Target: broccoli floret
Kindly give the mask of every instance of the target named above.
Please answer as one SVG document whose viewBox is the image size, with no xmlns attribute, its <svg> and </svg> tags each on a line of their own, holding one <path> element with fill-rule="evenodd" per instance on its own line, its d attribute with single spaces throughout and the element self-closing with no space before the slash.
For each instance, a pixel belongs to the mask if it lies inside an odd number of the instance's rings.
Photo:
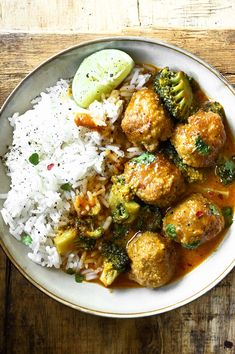
<svg viewBox="0 0 235 354">
<path fill-rule="evenodd" d="M 192 112 L 193 98 L 193 94 L 188 77 L 184 72 L 180 71 L 173 71 L 166 67 L 161 70 L 157 75 L 154 82 L 154 87 L 156 92 L 158 93 L 166 107 L 169 112 L 175 119 L 183 121 L 187 119 Z"/>
<path fill-rule="evenodd" d="M 222 183 L 225 185 L 231 184 L 235 179 L 235 164 L 234 159 L 222 159 L 219 163 L 216 168 L 216 173 L 220 178 L 221 183 Z"/>
<path fill-rule="evenodd" d="M 135 219 L 138 213 L 140 205 L 131 199 L 133 199 L 132 192 L 129 186 L 125 184 L 125 180 L 123 176 L 119 176 L 117 177 L 113 177 L 112 180 L 114 182 L 110 192 L 109 199 L 109 205 L 112 213 L 113 221 L 116 223 L 132 223 Z"/>
<path fill-rule="evenodd" d="M 96 244 L 96 239 L 81 235 L 81 236 L 76 237 L 75 242 L 74 240 L 76 249 L 83 249 L 87 251 L 89 251 L 93 250 Z"/>
<path fill-rule="evenodd" d="M 148 205 L 144 205 L 144 206 L 140 208 L 140 211 L 138 215 L 138 220 L 135 228 L 141 231 L 150 231 L 154 232 L 160 229 L 161 229 L 162 223 L 162 214 L 160 208 Z"/>
<path fill-rule="evenodd" d="M 191 183 L 203 181 L 204 177 L 202 170 L 197 169 L 193 167 L 189 166 L 183 162 L 182 158 L 180 158 L 177 152 L 172 144 L 168 141 L 162 145 L 162 152 L 175 164 L 177 168 L 181 171 L 188 183 Z"/>
<path fill-rule="evenodd" d="M 115 268 L 118 272 L 122 272 L 126 270 L 128 270 L 127 269 L 129 265 L 129 258 L 125 250 L 114 243 L 112 242 L 104 242 L 101 248 L 101 253 L 105 260 L 112 263 L 114 270 Z"/>
<path fill-rule="evenodd" d="M 209 101 L 205 102 L 203 106 L 203 110 L 207 112 L 210 111 L 215 113 L 219 115 L 223 119 L 225 118 L 225 114 L 223 106 L 218 102 L 212 102 Z"/>
<path fill-rule="evenodd" d="M 128 270 L 130 262 L 129 258 L 125 250 L 114 243 L 112 242 L 107 242 L 102 245 L 101 249 L 101 253 L 104 258 L 104 266 L 100 279 L 104 284 L 106 286 L 107 286 L 111 285 L 116 278 L 120 273 L 125 271 Z"/>
</svg>

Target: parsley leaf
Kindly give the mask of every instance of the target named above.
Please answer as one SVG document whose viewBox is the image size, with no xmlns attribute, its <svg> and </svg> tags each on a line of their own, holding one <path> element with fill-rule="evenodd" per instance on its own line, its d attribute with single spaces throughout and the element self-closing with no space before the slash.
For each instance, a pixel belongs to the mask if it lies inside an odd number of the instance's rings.
<svg viewBox="0 0 235 354">
<path fill-rule="evenodd" d="M 131 161 L 136 163 L 143 164 L 149 164 L 153 162 L 156 158 L 155 155 L 151 154 L 147 152 L 142 153 L 144 154 L 139 155 L 139 156 L 132 159 Z"/>
<path fill-rule="evenodd" d="M 196 150 L 199 154 L 203 155 L 207 155 L 209 154 L 211 149 L 210 146 L 207 145 L 200 136 L 198 136 L 195 141 Z"/>
<path fill-rule="evenodd" d="M 85 278 L 85 276 L 80 274 L 75 274 L 75 281 L 78 283 L 82 283 Z"/>
<path fill-rule="evenodd" d="M 39 155 L 37 153 L 33 153 L 29 158 L 29 162 L 34 165 L 36 166 L 39 162 Z"/>
<path fill-rule="evenodd" d="M 181 245 L 185 248 L 192 250 L 196 248 L 200 245 L 201 241 L 199 240 L 197 241 L 195 241 L 191 243 L 184 243 Z"/>
<path fill-rule="evenodd" d="M 32 244 L 32 240 L 31 236 L 27 234 L 23 234 L 21 237 L 21 241 L 24 245 L 29 246 Z"/>
<path fill-rule="evenodd" d="M 216 216 L 220 216 L 220 213 L 218 209 L 214 204 L 210 204 L 209 207 L 209 208 L 212 214 Z"/>
<path fill-rule="evenodd" d="M 170 237 L 172 239 L 176 239 L 177 235 L 175 226 L 172 224 L 167 224 L 165 228 L 165 231 L 168 237 Z"/>
<path fill-rule="evenodd" d="M 65 183 L 61 185 L 60 188 L 64 191 L 71 191 L 72 189 L 72 185 L 69 183 Z"/>
<path fill-rule="evenodd" d="M 222 213 L 224 217 L 225 222 L 225 226 L 228 227 L 233 223 L 233 208 L 231 207 L 226 207 L 222 208 Z"/>
<path fill-rule="evenodd" d="M 231 159 L 225 161 L 216 167 L 216 174 L 220 177 L 220 181 L 225 185 L 227 185 L 231 183 L 235 180 L 235 162 Z"/>
</svg>

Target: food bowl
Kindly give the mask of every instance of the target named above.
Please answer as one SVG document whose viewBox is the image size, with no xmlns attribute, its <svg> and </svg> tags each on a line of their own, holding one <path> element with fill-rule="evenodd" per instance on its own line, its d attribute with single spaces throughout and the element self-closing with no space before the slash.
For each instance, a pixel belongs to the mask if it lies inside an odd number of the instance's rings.
<svg viewBox="0 0 235 354">
<path fill-rule="evenodd" d="M 182 278 L 170 284 L 155 290 L 144 288 L 128 288 L 111 290 L 94 283 L 84 282 L 80 284 L 76 283 L 73 277 L 59 270 L 44 268 L 32 262 L 27 256 L 27 250 L 25 246 L 12 237 L 9 233 L 8 228 L 0 216 L 0 228 L 1 244 L 8 257 L 23 275 L 33 284 L 42 291 L 56 300 L 75 309 L 94 314 L 109 317 L 142 317 L 162 313 L 186 304 L 194 300 L 212 288 L 231 271 L 235 263 L 234 249 L 235 245 L 235 239 L 232 235 L 235 225 L 230 227 L 217 250 L 195 269 Z M 204 92 L 210 97 L 220 102 L 224 107 L 228 122 L 233 133 L 235 133 L 235 91 L 227 81 L 211 66 L 187 51 L 165 43 L 148 39 L 135 37 L 114 37 L 92 41 L 75 46 L 64 51 L 49 59 L 37 68 L 24 79 L 11 94 L 2 107 L 0 114 L 0 156 L 4 155 L 9 144 L 11 143 L 12 131 L 7 118 L 15 112 L 22 113 L 30 108 L 30 101 L 46 88 L 52 86 L 60 78 L 71 78 L 75 73 L 77 68 L 83 59 L 92 53 L 102 49 L 113 48 L 122 50 L 131 55 L 135 62 L 150 63 L 160 67 L 168 66 L 174 69 L 180 69 L 185 71 L 199 82 Z M 0 193 L 7 193 L 9 189 L 9 179 L 1 161 L 0 163 Z M 4 201 L 0 201 L 0 209 Z"/>
</svg>

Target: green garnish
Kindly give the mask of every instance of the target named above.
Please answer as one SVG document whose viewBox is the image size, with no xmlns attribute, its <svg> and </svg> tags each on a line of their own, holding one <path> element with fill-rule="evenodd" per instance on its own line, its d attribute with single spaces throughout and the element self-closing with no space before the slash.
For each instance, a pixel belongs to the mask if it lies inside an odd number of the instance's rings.
<svg viewBox="0 0 235 354">
<path fill-rule="evenodd" d="M 228 227 L 233 223 L 233 208 L 231 207 L 223 207 L 222 209 L 222 213 L 224 217 L 225 222 L 225 226 Z"/>
<path fill-rule="evenodd" d="M 27 234 L 23 234 L 21 237 L 21 241 L 24 245 L 29 246 L 32 244 L 32 240 L 31 236 Z"/>
<path fill-rule="evenodd" d="M 188 249 L 192 250 L 196 248 L 200 245 L 201 241 L 199 240 L 197 241 L 195 241 L 191 243 L 184 243 L 186 244 L 182 243 L 182 245 L 183 247 Z"/>
<path fill-rule="evenodd" d="M 61 185 L 60 188 L 64 191 L 71 191 L 72 189 L 72 185 L 69 183 L 65 183 Z"/>
<path fill-rule="evenodd" d="M 29 162 L 34 165 L 36 166 L 39 162 L 39 155 L 37 153 L 33 153 L 29 158 Z"/>
<path fill-rule="evenodd" d="M 210 204 L 209 207 L 209 208 L 212 214 L 216 216 L 220 216 L 220 213 L 218 209 L 214 204 Z"/>
<path fill-rule="evenodd" d="M 217 166 L 216 170 L 216 174 L 220 177 L 220 181 L 225 185 L 227 185 L 231 183 L 235 180 L 235 162 L 231 159 L 227 159 L 229 160 L 225 160 Z"/>
<path fill-rule="evenodd" d="M 85 276 L 80 274 L 75 274 L 75 281 L 78 283 L 82 283 L 85 278 Z"/>
<path fill-rule="evenodd" d="M 198 136 L 195 141 L 196 150 L 199 154 L 203 155 L 207 155 L 209 154 L 211 149 L 210 146 L 207 145 L 200 136 Z"/>
<path fill-rule="evenodd" d="M 175 226 L 172 224 L 167 224 L 165 228 L 165 231 L 167 235 L 168 236 L 172 239 L 176 239 L 177 235 Z"/>
<path fill-rule="evenodd" d="M 149 164 L 153 162 L 156 158 L 156 156 L 147 152 L 144 153 L 139 156 L 132 159 L 131 162 L 134 162 L 138 164 L 138 163 L 141 164 Z"/>
<path fill-rule="evenodd" d="M 71 268 L 68 268 L 66 271 L 67 274 L 72 275 L 76 272 Z"/>
</svg>

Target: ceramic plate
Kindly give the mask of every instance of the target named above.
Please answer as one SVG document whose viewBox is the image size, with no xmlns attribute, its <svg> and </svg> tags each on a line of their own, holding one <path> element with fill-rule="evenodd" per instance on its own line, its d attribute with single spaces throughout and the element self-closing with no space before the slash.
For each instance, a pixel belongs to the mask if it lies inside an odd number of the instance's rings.
<svg viewBox="0 0 235 354">
<path fill-rule="evenodd" d="M 13 263 L 28 280 L 41 290 L 53 298 L 69 306 L 82 311 L 109 317 L 139 317 L 162 313 L 186 304 L 200 296 L 213 287 L 229 273 L 235 264 L 235 238 L 232 234 L 235 228 L 235 224 L 231 227 L 217 250 L 199 266 L 190 273 L 178 281 L 157 290 L 152 290 L 144 288 L 124 289 L 111 291 L 96 284 L 88 283 L 77 284 L 71 276 L 57 270 L 44 268 L 31 262 L 27 255 L 27 248 L 12 237 L 0 216 L 0 227 L 1 243 L 4 250 Z M 235 91 L 219 73 L 209 65 L 190 53 L 168 44 L 148 39 L 133 37 L 117 37 L 103 39 L 81 44 L 64 51 L 46 61 L 23 80 L 6 101 L 2 108 L 0 118 L 0 155 L 4 155 L 7 145 L 11 143 L 12 131 L 9 125 L 7 118 L 15 112 L 21 113 L 30 108 L 30 101 L 47 87 L 54 85 L 59 78 L 68 78 L 73 76 L 80 63 L 85 57 L 98 50 L 109 48 L 121 49 L 131 55 L 135 62 L 153 63 L 157 66 L 169 66 L 174 69 L 180 69 L 185 71 L 199 82 L 202 88 L 208 96 L 218 101 L 224 106 L 227 118 L 234 134 L 235 131 Z M 0 161 L 0 193 L 6 193 L 9 189 L 9 181 L 5 173 L 4 167 Z"/>
</svg>

